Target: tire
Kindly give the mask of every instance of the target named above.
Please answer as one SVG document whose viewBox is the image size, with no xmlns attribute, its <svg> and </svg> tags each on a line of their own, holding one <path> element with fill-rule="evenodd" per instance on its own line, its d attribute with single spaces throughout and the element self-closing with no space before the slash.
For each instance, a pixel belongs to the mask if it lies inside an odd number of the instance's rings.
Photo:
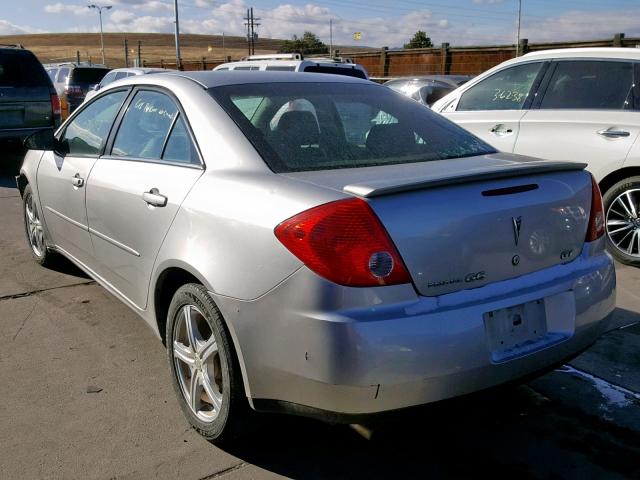
<svg viewBox="0 0 640 480">
<path fill-rule="evenodd" d="M 254 413 L 250 408 L 246 398 L 239 365 L 234 348 L 220 312 L 204 287 L 198 284 L 186 284 L 179 288 L 174 295 L 168 312 L 166 334 L 167 356 L 173 384 L 182 410 L 192 427 L 212 443 L 219 444 L 232 441 L 248 431 Z M 196 391 L 195 400 L 191 401 L 191 391 Z M 193 334 L 189 334 L 187 323 L 191 325 Z M 191 344 L 194 340 L 196 345 L 195 355 Z M 215 350 L 213 344 L 215 339 Z"/>
<path fill-rule="evenodd" d="M 27 185 L 23 193 L 23 216 L 27 241 L 29 245 L 31 254 L 34 260 L 41 265 L 46 267 L 51 265 L 55 259 L 55 253 L 49 249 L 43 227 L 42 226 L 40 214 L 37 204 L 34 200 L 33 192 L 29 184 Z"/>
<path fill-rule="evenodd" d="M 603 196 L 603 203 L 605 215 L 606 242 L 608 251 L 620 262 L 627 265 L 640 266 L 640 176 L 635 176 L 620 181 L 607 190 Z"/>
</svg>

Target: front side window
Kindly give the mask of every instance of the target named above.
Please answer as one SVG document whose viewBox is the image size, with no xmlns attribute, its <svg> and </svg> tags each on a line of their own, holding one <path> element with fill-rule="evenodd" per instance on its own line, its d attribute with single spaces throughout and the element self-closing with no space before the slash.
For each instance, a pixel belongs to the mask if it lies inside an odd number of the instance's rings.
<svg viewBox="0 0 640 480">
<path fill-rule="evenodd" d="M 456 110 L 461 111 L 500 110 L 521 110 L 529 96 L 535 81 L 542 67 L 543 63 L 538 62 L 519 65 L 504 69 L 479 82 L 463 93 Z"/>
<path fill-rule="evenodd" d="M 381 86 L 366 83 L 261 83 L 223 86 L 210 89 L 210 93 L 234 120 L 272 170 L 278 173 L 283 172 L 349 168 L 430 161 L 491 153 L 495 150 L 468 132 L 414 101 Z M 246 107 L 251 102 L 259 103 L 249 114 Z"/>
<path fill-rule="evenodd" d="M 61 138 L 61 151 L 67 154 L 89 156 L 97 156 L 109 132 L 116 115 L 127 94 L 127 91 L 118 91 L 104 96 L 94 101 L 81 111 L 67 126 Z"/>
<path fill-rule="evenodd" d="M 634 85 L 633 64 L 629 62 L 603 61 L 560 61 L 557 65 L 540 105 L 540 109 L 601 109 L 620 110 L 634 108 Z"/>
<path fill-rule="evenodd" d="M 121 156 L 148 159 L 161 159 L 165 141 L 178 111 L 176 104 L 165 94 L 154 91 L 139 91 L 132 100 L 127 109 L 116 135 L 111 154 L 115 156 Z"/>
</svg>

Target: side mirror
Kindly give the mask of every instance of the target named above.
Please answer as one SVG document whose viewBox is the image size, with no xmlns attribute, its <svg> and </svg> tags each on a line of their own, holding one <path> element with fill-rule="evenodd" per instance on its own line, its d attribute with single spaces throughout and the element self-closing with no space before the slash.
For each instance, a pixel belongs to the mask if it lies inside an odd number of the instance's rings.
<svg viewBox="0 0 640 480">
<path fill-rule="evenodd" d="M 90 88 L 90 90 L 97 91 L 100 89 L 100 84 L 98 83 L 99 84 L 92 85 Z"/>
<path fill-rule="evenodd" d="M 23 143 L 26 148 L 30 150 L 56 150 L 58 143 L 57 139 L 55 138 L 53 129 L 43 129 L 45 130 L 40 130 L 33 133 L 26 138 Z"/>
</svg>

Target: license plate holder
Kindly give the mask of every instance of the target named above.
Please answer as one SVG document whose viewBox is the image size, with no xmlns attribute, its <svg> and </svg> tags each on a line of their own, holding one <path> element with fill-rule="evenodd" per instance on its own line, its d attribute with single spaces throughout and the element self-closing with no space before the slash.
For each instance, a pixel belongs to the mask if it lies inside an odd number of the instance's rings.
<svg viewBox="0 0 640 480">
<path fill-rule="evenodd" d="M 523 354 L 547 337 L 547 323 L 545 301 L 541 299 L 485 313 L 483 317 L 485 329 L 486 339 L 494 361 L 499 361 Z"/>
</svg>

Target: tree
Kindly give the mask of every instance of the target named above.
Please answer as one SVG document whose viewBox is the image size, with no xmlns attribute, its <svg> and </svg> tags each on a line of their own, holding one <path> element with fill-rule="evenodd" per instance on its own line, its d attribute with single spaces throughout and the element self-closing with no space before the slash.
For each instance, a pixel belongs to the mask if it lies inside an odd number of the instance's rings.
<svg viewBox="0 0 640 480">
<path fill-rule="evenodd" d="M 300 53 L 305 54 L 328 53 L 328 47 L 313 33 L 309 31 L 305 31 L 301 37 L 294 35 L 291 40 L 284 40 L 281 50 L 282 53 Z"/>
<path fill-rule="evenodd" d="M 425 31 L 418 30 L 413 37 L 408 43 L 404 44 L 404 49 L 421 48 L 426 48 L 433 47 L 433 44 L 429 36 L 428 38 Z"/>
</svg>

